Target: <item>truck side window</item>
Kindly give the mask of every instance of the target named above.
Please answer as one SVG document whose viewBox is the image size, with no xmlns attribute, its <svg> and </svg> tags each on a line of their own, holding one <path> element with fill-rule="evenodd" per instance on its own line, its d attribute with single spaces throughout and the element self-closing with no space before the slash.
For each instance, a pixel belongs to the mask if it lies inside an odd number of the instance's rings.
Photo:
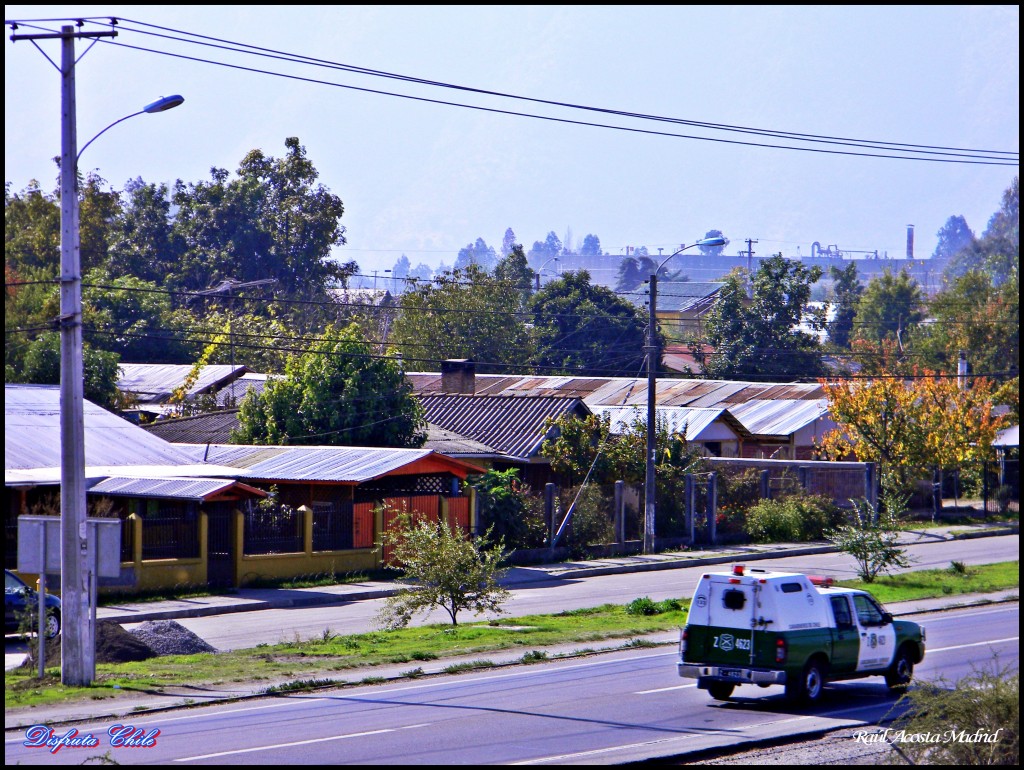
<svg viewBox="0 0 1024 770">
<path fill-rule="evenodd" d="M 732 610 L 741 610 L 745 605 L 745 595 L 741 590 L 733 589 L 728 589 L 723 594 L 723 607 Z"/>
<path fill-rule="evenodd" d="M 845 597 L 831 597 L 830 600 L 837 628 L 849 628 L 853 626 L 853 622 L 848 602 Z"/>
<path fill-rule="evenodd" d="M 858 620 L 862 626 L 879 626 L 883 625 L 883 615 L 876 605 L 864 596 L 854 594 L 853 598 Z"/>
</svg>

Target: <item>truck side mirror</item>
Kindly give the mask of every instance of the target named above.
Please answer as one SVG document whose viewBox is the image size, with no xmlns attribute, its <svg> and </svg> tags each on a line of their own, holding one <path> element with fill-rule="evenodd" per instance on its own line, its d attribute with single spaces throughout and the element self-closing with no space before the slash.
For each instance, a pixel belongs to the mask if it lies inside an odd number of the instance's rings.
<svg viewBox="0 0 1024 770">
<path fill-rule="evenodd" d="M 888 612 L 884 612 L 882 616 L 882 625 L 892 624 L 893 618 L 892 614 Z"/>
</svg>

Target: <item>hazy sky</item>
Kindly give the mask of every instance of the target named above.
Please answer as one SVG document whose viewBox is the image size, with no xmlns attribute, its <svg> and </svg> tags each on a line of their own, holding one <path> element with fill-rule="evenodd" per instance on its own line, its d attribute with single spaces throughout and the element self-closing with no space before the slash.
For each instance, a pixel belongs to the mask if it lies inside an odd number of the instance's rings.
<svg viewBox="0 0 1024 770">
<path fill-rule="evenodd" d="M 950 215 L 961 214 L 980 235 L 1017 167 L 924 162 L 801 152 L 654 135 L 472 110 L 222 67 L 125 47 L 135 46 L 361 88 L 627 128 L 776 144 L 799 143 L 562 108 L 187 45 L 129 31 L 143 23 L 342 64 L 540 99 L 675 118 L 798 133 L 923 145 L 1018 152 L 1019 146 L 1019 8 L 1015 6 L 730 7 L 572 6 L 403 7 L 399 6 L 182 6 L 6 5 L 6 20 L 115 15 L 126 20 L 116 46 L 100 42 L 81 58 L 77 71 L 79 147 L 108 124 L 162 95 L 181 93 L 186 103 L 164 114 L 139 116 L 115 127 L 86 150 L 81 169 L 95 170 L 117 189 L 136 176 L 148 182 L 205 181 L 212 166 L 233 171 L 249 149 L 280 157 L 286 136 L 299 136 L 324 185 L 344 200 L 348 242 L 336 256 L 357 261 L 365 272 L 391 267 L 403 252 L 413 264 L 452 264 L 459 248 L 481 237 L 497 248 L 509 226 L 527 249 L 551 230 L 577 244 L 592 232 L 611 255 L 631 246 L 672 249 L 719 228 L 731 239 L 730 254 L 757 238 L 756 253 L 810 254 L 811 243 L 904 256 L 907 224 L 916 225 L 916 257 L 932 254 L 936 233 Z M 5 180 L 18 192 L 34 178 L 53 190 L 60 145 L 60 85 L 58 72 L 31 42 L 5 42 Z M 59 41 L 38 43 L 58 63 Z M 823 149 L 880 152 L 832 145 L 806 145 Z"/>
</svg>

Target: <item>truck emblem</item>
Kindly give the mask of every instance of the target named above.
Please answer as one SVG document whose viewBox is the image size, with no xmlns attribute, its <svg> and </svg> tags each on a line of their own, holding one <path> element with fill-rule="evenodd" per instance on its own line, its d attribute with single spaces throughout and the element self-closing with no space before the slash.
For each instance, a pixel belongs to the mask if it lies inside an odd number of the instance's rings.
<svg viewBox="0 0 1024 770">
<path fill-rule="evenodd" d="M 707 603 L 707 600 L 705 596 L 698 596 L 696 599 L 696 605 L 701 608 L 705 607 Z"/>
<path fill-rule="evenodd" d="M 729 634 L 723 634 L 720 638 L 720 647 L 722 650 L 727 652 L 732 650 L 734 647 L 734 637 Z"/>
</svg>

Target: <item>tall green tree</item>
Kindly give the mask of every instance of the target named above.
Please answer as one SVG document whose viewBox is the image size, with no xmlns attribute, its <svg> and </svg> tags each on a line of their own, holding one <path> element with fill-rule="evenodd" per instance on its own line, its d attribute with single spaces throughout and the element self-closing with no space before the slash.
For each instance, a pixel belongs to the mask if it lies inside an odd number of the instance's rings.
<svg viewBox="0 0 1024 770">
<path fill-rule="evenodd" d="M 491 272 L 497 260 L 494 248 L 490 246 L 481 238 L 477 238 L 475 243 L 471 243 L 461 249 L 456 259 L 454 268 L 464 270 L 472 264 L 480 267 L 486 272 Z"/>
<path fill-rule="evenodd" d="M 881 275 L 874 278 L 867 285 L 858 302 L 854 334 L 859 338 L 875 342 L 890 339 L 905 342 L 910 331 L 924 320 L 924 295 L 919 285 L 905 269 L 896 274 L 886 268 Z"/>
<path fill-rule="evenodd" d="M 833 280 L 833 301 L 835 308 L 833 319 L 828 324 L 829 341 L 842 348 L 849 349 L 858 303 L 864 288 L 858 277 L 856 263 L 852 261 L 842 269 L 832 266 L 828 269 Z"/>
<path fill-rule="evenodd" d="M 808 267 L 777 254 L 763 261 L 753 277 L 753 297 L 748 301 L 744 277 L 738 270 L 730 273 L 715 305 L 706 317 L 704 341 L 691 343 L 690 348 L 704 375 L 716 379 L 789 379 L 821 376 L 825 371 L 818 338 L 798 327 L 806 320 L 819 327 L 825 323 L 820 314 L 809 307 L 811 287 L 822 275 L 821 267 Z"/>
<path fill-rule="evenodd" d="M 498 262 L 493 273 L 495 280 L 506 282 L 518 289 L 520 298 L 520 309 L 524 308 L 534 290 L 535 273 L 529 267 L 522 245 L 514 243 L 508 255 Z"/>
<path fill-rule="evenodd" d="M 956 254 L 944 272 L 944 276 L 948 282 L 972 270 L 980 270 L 990 274 L 994 286 L 999 286 L 1019 271 L 1019 177 L 1015 177 L 1002 196 L 1000 207 L 990 218 L 983 236 Z"/>
<path fill-rule="evenodd" d="M 240 428 L 231 436 L 234 443 L 419 447 L 425 438 L 422 407 L 412 392 L 412 387 L 395 358 L 376 356 L 374 348 L 363 339 L 356 325 L 340 329 L 330 328 L 309 351 L 288 361 L 283 379 L 270 379 L 261 393 L 250 391 L 242 402 L 239 413 Z"/>
<path fill-rule="evenodd" d="M 127 183 L 122 196 L 122 212 L 113 229 L 106 267 L 113 277 L 129 276 L 163 286 L 167 280 L 177 273 L 183 249 L 182 239 L 175 232 L 169 188 L 164 184 L 147 184 L 138 178 Z"/>
<path fill-rule="evenodd" d="M 530 300 L 530 311 L 533 317 L 533 330 L 536 347 L 535 362 L 540 372 L 603 376 L 636 376 L 644 360 L 645 320 L 640 310 L 605 287 L 591 284 L 589 272 L 581 270 L 566 273 L 542 287 Z"/>
<path fill-rule="evenodd" d="M 117 354 L 97 349 L 87 343 L 83 343 L 84 398 L 113 412 L 119 406 L 119 392 L 117 388 L 119 359 Z M 23 366 L 19 372 L 7 371 L 6 381 L 56 385 L 60 383 L 60 335 L 56 332 L 46 332 L 29 343 L 23 357 Z"/>
<path fill-rule="evenodd" d="M 944 225 L 937 233 L 937 244 L 931 259 L 940 260 L 949 259 L 965 248 L 969 247 L 974 242 L 975 237 L 966 220 L 961 214 L 949 217 Z"/>
<path fill-rule="evenodd" d="M 172 201 L 177 208 L 174 232 L 181 237 L 184 249 L 180 268 L 174 276 L 177 288 L 200 291 L 228 278 L 244 282 L 272 278 L 277 280 L 276 291 L 286 296 L 323 297 L 330 286 L 346 276 L 342 265 L 331 259 L 331 248 L 346 243 L 341 218 L 344 211 L 342 200 L 316 181 L 319 175 L 297 137 L 285 139 L 287 154 L 279 159 L 264 154 L 261 150 L 251 150 L 243 159 L 234 178 L 224 169 L 212 169 L 210 182 L 176 183 Z"/>
<path fill-rule="evenodd" d="M 435 278 L 433 283 L 421 284 L 402 295 L 398 317 L 392 329 L 390 340 L 401 352 L 408 368 L 415 371 L 437 371 L 441 360 L 453 358 L 472 358 L 477 364 L 477 371 L 490 372 L 522 366 L 529 360 L 531 345 L 524 314 L 518 310 L 522 288 L 487 274 L 478 265 L 471 265 L 465 270 L 455 270 Z"/>
</svg>

